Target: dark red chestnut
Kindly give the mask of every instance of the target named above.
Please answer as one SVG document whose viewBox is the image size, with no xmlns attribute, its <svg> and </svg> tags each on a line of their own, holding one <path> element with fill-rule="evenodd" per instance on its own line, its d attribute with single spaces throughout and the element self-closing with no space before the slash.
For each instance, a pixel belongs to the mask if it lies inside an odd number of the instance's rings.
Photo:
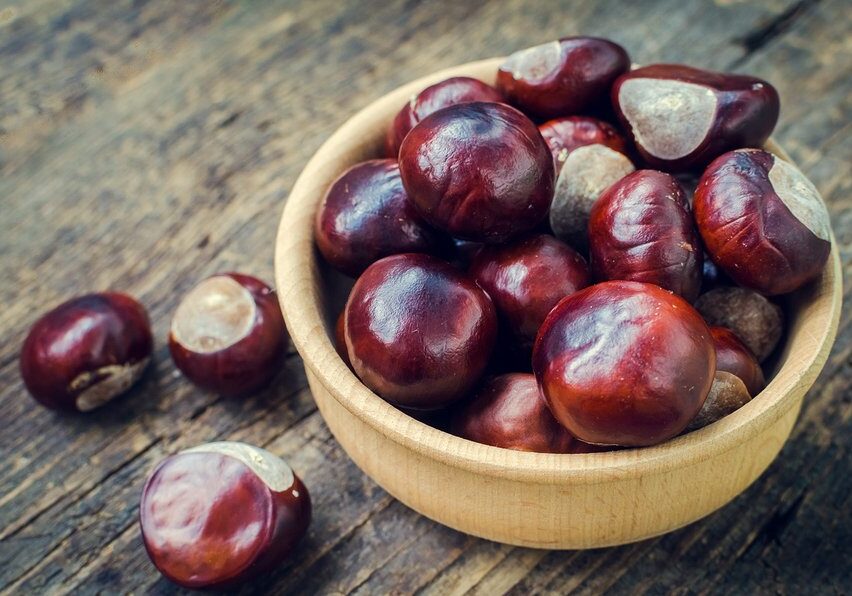
<svg viewBox="0 0 852 596">
<path fill-rule="evenodd" d="M 780 340 L 783 332 L 784 320 L 781 308 L 754 291 L 736 287 L 719 287 L 703 294 L 695 301 L 695 307 L 709 325 L 725 327 L 733 331 L 755 356 L 761 363 L 774 351 Z"/>
<path fill-rule="evenodd" d="M 602 145 L 622 154 L 627 154 L 626 142 L 619 132 L 611 125 L 595 118 L 583 116 L 570 116 L 551 120 L 539 126 L 539 130 L 549 147 L 554 158 L 557 178 L 569 156 L 576 148 L 592 145 Z"/>
<path fill-rule="evenodd" d="M 86 411 L 99 407 L 131 387 L 141 376 L 150 359 L 153 345 L 148 316 L 143 306 L 128 295 L 113 292 L 86 295 L 69 300 L 47 313 L 34 323 L 23 345 L 20 357 L 20 370 L 26 387 L 33 397 L 44 406 L 55 410 Z"/>
<path fill-rule="evenodd" d="M 653 445 L 679 434 L 700 410 L 712 384 L 715 367 L 715 352 L 709 328 L 696 311 L 683 299 L 652 284 L 612 280 L 592 286 L 566 297 L 548 315 L 538 335 L 533 354 L 533 368 L 540 388 L 555 418 L 580 440 L 594 444 L 630 446 Z"/>
<path fill-rule="evenodd" d="M 716 371 L 730 373 L 741 379 L 752 397 L 756 396 L 765 386 L 765 380 L 763 372 L 755 356 L 737 336 L 734 332 L 727 328 L 714 326 L 710 328 L 716 354 Z"/>
<path fill-rule="evenodd" d="M 315 234 L 317 246 L 327 262 L 335 268 L 355 278 L 369 265 L 382 257 L 405 252 L 422 252 L 441 254 L 449 251 L 449 239 L 423 223 L 408 201 L 396 160 L 381 159 L 360 163 L 347 170 L 330 186 L 317 213 L 315 224 Z"/>
<path fill-rule="evenodd" d="M 513 53 L 498 70 L 497 87 L 510 103 L 536 118 L 546 119 L 578 113 L 588 109 L 605 98 L 616 78 L 630 68 L 630 60 L 624 48 L 606 39 L 579 36 L 564 38 Z"/>
<path fill-rule="evenodd" d="M 490 243 L 500 243 L 533 229 L 546 217 L 553 196 L 554 168 L 552 156 L 535 125 L 520 112 L 504 104 L 475 102 L 448 107 L 428 116 L 412 129 L 403 142 L 399 158 L 402 181 L 416 210 L 428 223 L 459 238 Z"/>
<path fill-rule="evenodd" d="M 767 295 L 783 294 L 796 290 L 820 275 L 831 250 L 829 215 L 817 189 L 796 167 L 766 151 L 755 149 L 742 149 L 727 153 L 717 158 L 702 175 L 695 194 L 694 209 L 699 231 L 710 256 L 736 283 Z"/>
<path fill-rule="evenodd" d="M 290 555 L 306 532 L 311 518 L 311 504 L 307 488 L 282 459 L 263 449 L 239 442 L 215 442 L 185 450 L 162 461 L 150 475 L 143 490 L 140 507 L 140 526 L 145 547 L 152 562 L 165 577 L 187 589 L 231 587 L 274 568 Z"/>
<path fill-rule="evenodd" d="M 264 387 L 279 370 L 288 342 L 288 338 L 275 292 L 261 281 L 253 277 L 237 273 L 226 273 L 213 276 L 201 282 L 186 295 L 179 305 L 172 320 L 169 338 L 169 347 L 174 363 L 188 379 L 201 388 L 228 396 L 244 395 Z"/>
<path fill-rule="evenodd" d="M 638 281 L 655 284 L 672 291 L 692 302 L 698 296 L 701 283 L 703 254 L 683 190 L 675 178 L 668 174 L 651 170 L 640 170 L 626 176 L 608 188 L 594 204 L 589 221 L 590 260 L 593 273 L 598 279 Z"/>
<path fill-rule="evenodd" d="M 658 64 L 635 69 L 619 77 L 612 88 L 612 101 L 616 112 L 624 127 L 631 135 L 641 156 L 653 167 L 677 171 L 703 166 L 722 153 L 739 147 L 760 146 L 766 141 L 774 128 L 779 114 L 779 99 L 777 91 L 767 82 L 751 76 L 718 73 L 677 64 Z"/>
<path fill-rule="evenodd" d="M 524 350 L 531 350 L 538 330 L 547 315 L 561 299 L 588 285 L 590 281 L 588 269 L 584 258 L 569 246 L 551 236 L 542 234 L 520 240 L 508 245 L 486 246 L 478 252 L 471 266 L 470 273 L 479 285 L 488 293 L 497 309 L 498 314 L 505 322 Z"/>
<path fill-rule="evenodd" d="M 488 295 L 470 279 L 449 264 L 427 255 L 406 254 L 387 257 L 371 265 L 357 281 L 352 290 L 345 309 L 345 339 L 353 368 L 364 384 L 388 401 L 398 406 L 425 410 L 443 407 L 464 396 L 478 380 L 483 372 L 493 349 L 497 330 L 496 313 Z"/>
<path fill-rule="evenodd" d="M 503 102 L 504 98 L 498 91 L 486 83 L 470 77 L 452 77 L 426 88 L 418 94 L 411 97 L 408 103 L 401 109 L 392 122 L 388 131 L 386 143 L 388 156 L 396 158 L 403 140 L 407 133 L 425 117 L 441 109 L 454 105 L 476 101 L 487 102 Z"/>
</svg>

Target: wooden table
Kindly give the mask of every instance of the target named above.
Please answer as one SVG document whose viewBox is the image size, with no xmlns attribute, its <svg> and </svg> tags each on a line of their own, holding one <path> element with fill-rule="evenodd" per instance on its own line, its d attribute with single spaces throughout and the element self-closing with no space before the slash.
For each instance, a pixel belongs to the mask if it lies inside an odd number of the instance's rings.
<svg viewBox="0 0 852 596">
<path fill-rule="evenodd" d="M 164 344 L 169 320 L 181 295 L 207 274 L 235 269 L 272 280 L 272 242 L 288 190 L 310 155 L 353 112 L 399 84 L 441 68 L 575 33 L 609 36 L 626 46 L 636 62 L 675 61 L 760 75 L 778 86 L 784 107 L 776 135 L 827 199 L 848 274 L 852 257 L 852 179 L 850 3 L 846 0 L 801 0 L 605 3 L 447 2 L 287 2 L 4 0 L 0 7 L 0 353 L 0 588 L 12 593 L 175 592 L 150 564 L 141 545 L 136 516 L 141 485 L 154 464 L 167 454 L 201 442 L 225 438 L 260 444 L 287 457 L 311 489 L 316 513 L 309 535 L 291 562 L 250 588 L 283 593 L 422 593 L 645 592 L 840 592 L 852 589 L 852 479 L 850 475 L 852 340 L 848 303 L 833 353 L 806 402 L 792 437 L 773 466 L 737 500 L 699 523 L 663 537 L 617 548 L 579 552 L 550 552 L 514 548 L 468 537 L 431 522 L 391 498 L 355 467 L 330 435 L 311 399 L 297 354 L 291 354 L 277 386 L 245 401 L 228 401 L 192 388 L 174 369 Z M 108 288 L 132 292 L 150 309 L 157 340 L 154 364 L 142 383 L 124 398 L 88 416 L 61 416 L 37 407 L 22 388 L 17 367 L 18 351 L 28 327 L 44 310 L 78 293 Z"/>
</svg>

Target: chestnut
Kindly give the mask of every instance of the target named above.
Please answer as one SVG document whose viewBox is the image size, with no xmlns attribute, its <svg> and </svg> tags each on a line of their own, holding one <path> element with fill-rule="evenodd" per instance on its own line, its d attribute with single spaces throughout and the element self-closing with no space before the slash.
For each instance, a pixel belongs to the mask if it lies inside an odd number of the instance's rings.
<svg viewBox="0 0 852 596">
<path fill-rule="evenodd" d="M 765 378 L 759 363 L 754 355 L 732 330 L 722 327 L 714 326 L 710 328 L 716 354 L 716 372 L 726 372 L 734 375 L 741 379 L 752 397 L 756 396 L 765 386 Z"/>
<path fill-rule="evenodd" d="M 710 256 L 736 283 L 767 295 L 777 295 L 793 291 L 820 276 L 831 249 L 831 235 L 828 212 L 816 188 L 796 167 L 772 154 L 758 149 L 739 149 L 720 156 L 706 169 L 697 186 L 694 201 L 695 216 L 699 231 Z"/>
<path fill-rule="evenodd" d="M 614 42 L 601 38 L 579 36 L 564 38 L 512 53 L 497 71 L 497 88 L 509 102 L 533 117 L 547 119 L 583 112 L 605 98 L 616 78 L 630 68 L 630 60 L 624 48 Z"/>
<path fill-rule="evenodd" d="M 652 167 L 675 171 L 681 171 L 705 165 L 722 153 L 739 147 L 760 146 L 766 141 L 774 128 L 779 116 L 779 96 L 774 87 L 761 79 L 749 76 L 719 73 L 677 64 L 657 64 L 638 68 L 620 76 L 612 86 L 612 102 L 617 115 L 632 138 L 643 159 Z"/>
<path fill-rule="evenodd" d="M 162 461 L 148 477 L 141 496 L 140 523 L 143 541 L 151 561 L 163 575 L 180 586 L 197 589 L 231 587 L 274 568 L 290 555 L 306 532 L 311 519 L 311 503 L 307 488 L 282 459 L 261 448 L 238 442 L 214 442 L 187 449 Z"/>
<path fill-rule="evenodd" d="M 783 335 L 784 317 L 780 307 L 754 291 L 737 287 L 718 287 L 703 294 L 695 301 L 695 307 L 709 325 L 725 327 L 733 331 L 755 356 L 762 363 L 775 349 Z"/>
<path fill-rule="evenodd" d="M 542 393 L 556 419 L 580 440 L 591 444 L 632 446 L 654 445 L 679 434 L 699 412 L 710 389 L 715 369 L 715 351 L 709 328 L 692 306 L 680 297 L 652 284 L 624 281 L 610 281 L 591 286 L 564 298 L 549 314 L 539 332 L 533 352 L 533 369 Z"/>
<path fill-rule="evenodd" d="M 476 101 L 489 102 L 503 102 L 504 98 L 496 89 L 480 80 L 468 77 L 452 77 L 428 87 L 411 98 L 396 115 L 389 128 L 386 140 L 386 150 L 389 157 L 397 158 L 403 139 L 409 131 L 425 117 L 443 108 L 458 104 Z"/>
<path fill-rule="evenodd" d="M 690 432 L 711 424 L 732 413 L 750 401 L 752 397 L 741 379 L 735 375 L 724 371 L 716 371 L 713 383 L 701 410 L 689 424 L 685 430 Z"/>
<path fill-rule="evenodd" d="M 148 316 L 143 306 L 125 293 L 105 292 L 81 296 L 67 301 L 45 314 L 33 324 L 24 342 L 20 357 L 20 370 L 26 388 L 37 401 L 50 409 L 85 412 L 99 407 L 130 388 L 141 376 L 151 357 L 153 343 Z"/>
<path fill-rule="evenodd" d="M 683 189 L 672 175 L 652 170 L 639 170 L 624 177 L 604 191 L 592 208 L 589 223 L 590 261 L 593 274 L 600 280 L 622 280 L 652 283 L 679 294 L 691 302 L 698 296 L 701 284 L 703 251 L 695 229 Z"/>
<path fill-rule="evenodd" d="M 391 159 L 377 159 L 358 164 L 348 169 L 331 184 L 317 212 L 315 223 L 316 244 L 325 259 L 332 267 L 356 278 L 369 264 L 385 256 L 407 252 L 447 253 L 451 248 L 449 239 L 423 223 L 408 201 L 396 161 Z"/>
<path fill-rule="evenodd" d="M 410 200 L 418 212 L 428 223 L 461 239 L 490 243 L 504 242 L 536 227 L 546 216 L 553 196 L 554 166 L 551 154 L 536 126 L 520 112 L 505 104 L 474 102 L 447 107 L 426 117 L 409 132 L 402 144 L 399 157 L 402 180 Z"/>
<path fill-rule="evenodd" d="M 411 253 L 386 257 L 371 265 L 356 281 L 345 307 L 345 337 L 348 353 L 354 370 L 363 383 L 389 402 L 400 407 L 427 410 L 446 406 L 464 396 L 480 378 L 493 351 L 497 329 L 497 320 L 493 304 L 485 291 L 451 265 L 431 256 Z"/>
<path fill-rule="evenodd" d="M 549 147 L 554 158 L 557 178 L 568 156 L 577 148 L 592 145 L 602 145 L 622 154 L 626 154 L 627 150 L 625 140 L 613 126 L 606 122 L 595 118 L 583 116 L 571 116 L 551 120 L 539 126 L 539 131 Z"/>
<path fill-rule="evenodd" d="M 197 285 L 183 298 L 172 319 L 169 337 L 169 349 L 175 365 L 189 380 L 199 387 L 226 396 L 236 396 L 250 393 L 265 386 L 279 370 L 289 340 L 275 292 L 263 282 L 253 277 L 237 273 L 224 273 L 207 278 Z"/>
<path fill-rule="evenodd" d="M 571 247 L 549 235 L 542 234 L 523 239 L 507 245 L 485 246 L 476 255 L 469 271 L 476 281 L 490 296 L 500 317 L 520 344 L 522 350 L 531 351 L 538 330 L 548 313 L 562 298 L 590 284 L 590 277 L 585 259 Z"/>
</svg>

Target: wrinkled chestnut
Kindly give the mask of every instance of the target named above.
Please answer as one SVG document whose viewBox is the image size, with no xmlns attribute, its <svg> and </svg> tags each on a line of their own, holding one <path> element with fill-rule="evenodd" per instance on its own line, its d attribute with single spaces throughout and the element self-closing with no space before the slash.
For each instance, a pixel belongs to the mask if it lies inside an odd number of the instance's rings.
<svg viewBox="0 0 852 596">
<path fill-rule="evenodd" d="M 694 197 L 694 211 L 699 231 L 710 256 L 736 283 L 767 295 L 776 295 L 793 291 L 820 276 L 831 249 L 829 215 L 817 189 L 796 167 L 766 151 L 755 149 L 741 149 L 724 154 L 713 161 L 701 177 Z"/>
<path fill-rule="evenodd" d="M 39 403 L 54 410 L 87 411 L 99 407 L 131 387 L 141 376 L 150 359 L 153 343 L 148 316 L 143 306 L 129 296 L 114 291 L 77 297 L 61 304 L 35 322 L 25 340 L 20 357 L 20 369 L 26 388 Z"/>
<path fill-rule="evenodd" d="M 367 161 L 351 167 L 331 184 L 317 213 L 315 224 L 316 243 L 323 256 L 331 266 L 355 278 L 369 265 L 382 257 L 407 252 L 422 252 L 441 254 L 450 249 L 449 239 L 423 223 L 408 201 L 396 161 L 389 159 Z"/>
<path fill-rule="evenodd" d="M 497 89 L 514 105 L 533 117 L 545 119 L 574 114 L 588 109 L 605 98 L 616 78 L 630 68 L 630 60 L 624 48 L 606 39 L 579 36 L 564 38 L 513 53 L 499 68 L 497 78 Z"/>
<path fill-rule="evenodd" d="M 774 128 L 779 114 L 779 98 L 776 90 L 767 82 L 751 76 L 718 73 L 677 64 L 657 64 L 636 69 L 619 77 L 612 88 L 612 99 L 615 110 L 624 127 L 632 137 L 641 156 L 653 167 L 677 171 L 703 166 L 722 153 L 739 147 L 760 146 L 766 141 Z"/>
<path fill-rule="evenodd" d="M 723 371 L 734 375 L 741 379 L 752 397 L 756 396 L 765 386 L 765 378 L 762 370 L 755 356 L 739 338 L 730 329 L 715 326 L 710 328 L 716 354 L 716 373 Z"/>
<path fill-rule="evenodd" d="M 557 178 L 569 156 L 576 148 L 592 145 L 602 145 L 624 155 L 627 150 L 625 140 L 615 128 L 606 122 L 591 117 L 579 116 L 570 116 L 551 120 L 539 126 L 539 130 L 549 147 L 554 158 Z"/>
<path fill-rule="evenodd" d="M 569 246 L 551 236 L 542 234 L 517 241 L 508 245 L 483 247 L 477 254 L 471 266 L 470 273 L 479 285 L 488 293 L 497 309 L 498 314 L 505 322 L 524 350 L 531 350 L 538 330 L 547 315 L 561 299 L 588 285 L 590 281 L 588 269 L 584 258 Z"/>
<path fill-rule="evenodd" d="M 754 291 L 736 287 L 719 287 L 703 294 L 695 301 L 695 307 L 706 321 L 713 326 L 725 327 L 733 331 L 755 356 L 762 363 L 775 349 L 779 342 L 783 333 L 784 319 L 781 308 Z"/>
<path fill-rule="evenodd" d="M 283 460 L 264 449 L 237 442 L 215 442 L 185 450 L 162 461 L 150 475 L 143 489 L 140 507 L 140 523 L 144 544 L 152 562 L 165 577 L 186 588 L 232 587 L 261 573 L 271 570 L 289 556 L 306 532 L 311 518 L 311 503 L 306 487 Z"/>
<path fill-rule="evenodd" d="M 668 174 L 651 170 L 640 170 L 626 176 L 608 188 L 594 204 L 589 221 L 590 262 L 593 273 L 598 279 L 637 281 L 655 284 L 679 294 L 689 301 L 693 301 L 700 291 L 703 254 L 683 190 L 675 178 Z"/>
<path fill-rule="evenodd" d="M 709 328 L 696 311 L 683 299 L 652 284 L 612 280 L 579 291 L 562 300 L 547 317 L 538 335 L 533 354 L 533 368 L 540 388 L 553 414 L 575 437 L 592 444 L 631 446 L 653 445 L 679 434 L 700 410 L 712 384 L 715 367 L 715 352 Z"/>
<path fill-rule="evenodd" d="M 441 109 L 454 105 L 476 101 L 485 102 L 503 102 L 504 98 L 496 89 L 481 81 L 468 77 L 453 77 L 428 87 L 410 99 L 395 117 L 389 128 L 386 141 L 387 155 L 391 157 L 397 157 L 402 141 L 409 131 L 425 117 Z"/>
<path fill-rule="evenodd" d="M 475 102 L 448 107 L 428 116 L 412 129 L 403 142 L 399 157 L 402 180 L 412 202 L 419 214 L 429 223 L 459 238 L 491 243 L 500 243 L 533 229 L 546 217 L 553 196 L 554 166 L 551 154 L 535 125 L 520 112 L 504 104 Z"/>
<path fill-rule="evenodd" d="M 386 400 L 398 406 L 425 410 L 443 407 L 464 396 L 479 379 L 493 350 L 497 329 L 497 321 L 493 303 L 482 289 L 451 265 L 428 255 L 405 254 L 387 257 L 371 265 L 354 284 L 345 309 L 345 339 L 352 366 L 362 382 Z"/>
<path fill-rule="evenodd" d="M 198 387 L 227 396 L 243 395 L 259 389 L 266 385 L 279 370 L 288 342 L 288 338 L 275 292 L 261 281 L 253 277 L 237 273 L 225 273 L 208 278 L 193 288 L 180 303 L 172 320 L 169 338 L 169 347 L 174 363 L 183 374 Z"/>
</svg>

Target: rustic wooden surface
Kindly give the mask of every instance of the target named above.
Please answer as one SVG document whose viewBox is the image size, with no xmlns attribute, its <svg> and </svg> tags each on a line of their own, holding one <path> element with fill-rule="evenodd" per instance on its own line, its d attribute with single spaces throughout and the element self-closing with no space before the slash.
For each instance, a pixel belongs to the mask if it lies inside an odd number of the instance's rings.
<svg viewBox="0 0 852 596">
<path fill-rule="evenodd" d="M 766 474 L 733 503 L 699 523 L 660 538 L 618 548 L 573 552 L 549 552 L 514 548 L 467 537 L 420 517 L 384 493 L 352 464 L 330 435 L 307 392 L 298 356 L 291 354 L 276 386 L 244 402 L 227 401 L 197 390 L 175 373 L 164 343 L 168 321 L 182 293 L 207 274 L 236 269 L 272 280 L 272 242 L 288 189 L 313 151 L 348 115 L 399 84 L 435 70 L 573 33 L 602 34 L 623 43 L 637 62 L 677 61 L 765 76 L 779 88 L 784 106 L 776 137 L 815 182 L 829 203 L 847 274 L 852 270 L 852 136 L 849 131 L 852 108 L 852 5 L 846 0 L 584 3 L 487 2 L 395 3 L 291 2 L 0 0 L 0 331 L 0 591 L 12 593 L 172 593 L 178 590 L 159 576 L 144 555 L 136 523 L 137 500 L 144 477 L 162 456 L 200 442 L 224 438 L 254 442 L 286 456 L 311 489 L 316 514 L 308 537 L 291 561 L 247 590 L 280 593 L 427 593 L 641 592 L 844 593 L 852 588 L 852 516 L 850 464 L 852 349 L 848 286 L 838 341 L 785 449 Z M 42 311 L 75 294 L 105 288 L 129 291 L 149 308 L 158 342 L 154 364 L 142 383 L 121 400 L 88 416 L 57 415 L 37 407 L 24 393 L 17 369 L 18 350 L 28 327 Z"/>
</svg>

